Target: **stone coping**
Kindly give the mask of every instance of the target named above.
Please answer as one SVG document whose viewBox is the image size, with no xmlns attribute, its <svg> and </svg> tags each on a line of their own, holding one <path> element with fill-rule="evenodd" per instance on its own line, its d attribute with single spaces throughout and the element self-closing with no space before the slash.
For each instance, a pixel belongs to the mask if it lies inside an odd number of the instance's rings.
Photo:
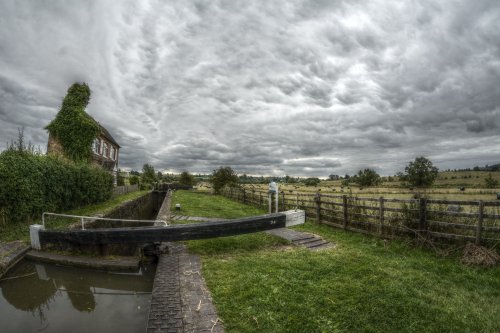
<svg viewBox="0 0 500 333">
<path fill-rule="evenodd" d="M 14 241 L 12 242 L 4 243 L 0 243 L 0 277 L 8 271 L 12 267 L 24 257 L 24 255 L 32 248 L 21 241 Z"/>
<path fill-rule="evenodd" d="M 140 258 L 136 257 L 125 257 L 115 256 L 102 258 L 102 257 L 77 256 L 60 254 L 49 252 L 31 250 L 25 255 L 29 259 L 43 262 L 75 267 L 97 269 L 109 271 L 135 271 L 139 269 Z"/>
</svg>

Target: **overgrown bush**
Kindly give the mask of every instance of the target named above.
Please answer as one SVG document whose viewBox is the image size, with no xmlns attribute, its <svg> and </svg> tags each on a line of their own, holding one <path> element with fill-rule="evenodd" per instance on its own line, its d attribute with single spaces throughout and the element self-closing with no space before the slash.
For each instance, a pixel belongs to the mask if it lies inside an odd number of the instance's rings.
<svg viewBox="0 0 500 333">
<path fill-rule="evenodd" d="M 60 143 L 62 146 L 66 157 L 74 161 L 90 161 L 92 154 L 91 148 L 93 140 L 96 138 L 100 130 L 98 123 L 84 111 L 90 99 L 91 92 L 89 86 L 85 83 L 75 83 L 68 89 L 67 94 L 62 103 L 61 108 L 56 117 L 46 128 Z"/>
<path fill-rule="evenodd" d="M 211 174 L 210 182 L 212 185 L 215 193 L 219 194 L 225 186 L 236 186 L 239 180 L 237 175 L 234 170 L 230 167 L 227 166 L 225 167 L 220 166 L 219 169 L 213 171 L 212 176 Z"/>
<path fill-rule="evenodd" d="M 375 186 L 381 183 L 380 177 L 376 171 L 366 168 L 368 169 L 360 170 L 359 169 L 358 173 L 354 179 L 354 183 L 355 182 L 360 186 Z"/>
<path fill-rule="evenodd" d="M 305 186 L 316 186 L 321 182 L 319 178 L 316 178 L 312 177 L 304 180 L 303 182 Z"/>
<path fill-rule="evenodd" d="M 0 224 L 28 221 L 39 218 L 43 211 L 60 211 L 106 200 L 111 197 L 113 188 L 113 178 L 111 174 L 98 167 L 82 163 L 76 163 L 60 157 L 42 155 L 27 151 L 9 149 L 0 154 Z"/>
</svg>

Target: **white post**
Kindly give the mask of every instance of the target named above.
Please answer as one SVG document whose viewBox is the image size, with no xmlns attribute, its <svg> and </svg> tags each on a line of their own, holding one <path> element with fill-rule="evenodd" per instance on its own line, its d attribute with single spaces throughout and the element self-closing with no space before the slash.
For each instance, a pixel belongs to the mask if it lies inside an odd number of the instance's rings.
<svg viewBox="0 0 500 333">
<path fill-rule="evenodd" d="M 275 212 L 278 213 L 279 208 L 278 203 L 279 193 L 277 192 L 276 191 L 275 196 L 276 201 L 275 203 L 276 207 L 275 205 Z"/>
<path fill-rule="evenodd" d="M 305 223 L 305 211 L 301 210 L 291 210 L 282 212 L 286 215 L 286 227 L 288 227 Z"/>
<path fill-rule="evenodd" d="M 84 223 L 84 219 L 82 216 L 81 219 L 82 230 L 85 230 Z"/>
<path fill-rule="evenodd" d="M 36 224 L 34 225 L 30 225 L 30 239 L 32 248 L 36 249 L 37 250 L 41 250 L 41 246 L 39 236 L 39 232 L 40 230 L 44 230 L 44 226 L 42 225 Z"/>
<path fill-rule="evenodd" d="M 269 205 L 269 214 L 273 213 L 272 212 L 272 193 L 269 193 L 268 197 Z"/>
</svg>

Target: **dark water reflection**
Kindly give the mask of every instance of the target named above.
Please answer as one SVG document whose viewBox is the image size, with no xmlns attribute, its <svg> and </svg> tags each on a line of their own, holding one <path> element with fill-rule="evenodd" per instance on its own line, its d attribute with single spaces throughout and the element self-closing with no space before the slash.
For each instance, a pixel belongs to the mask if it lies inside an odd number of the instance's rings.
<svg viewBox="0 0 500 333">
<path fill-rule="evenodd" d="M 23 260 L 11 270 L 3 279 L 11 277 L 20 277 L 14 279 L 0 281 L 0 333 L 12 332 L 145 332 L 155 270 L 154 266 L 145 267 L 136 273 L 108 273 L 101 271 L 66 267 Z"/>
</svg>

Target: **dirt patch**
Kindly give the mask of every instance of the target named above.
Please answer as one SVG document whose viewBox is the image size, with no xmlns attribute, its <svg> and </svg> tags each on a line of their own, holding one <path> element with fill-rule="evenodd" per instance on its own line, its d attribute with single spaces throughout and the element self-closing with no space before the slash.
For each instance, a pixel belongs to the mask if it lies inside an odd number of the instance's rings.
<svg viewBox="0 0 500 333">
<path fill-rule="evenodd" d="M 490 267 L 497 265 L 500 261 L 500 257 L 497 252 L 493 249 L 489 249 L 485 247 L 476 245 L 472 243 L 469 243 L 465 246 L 461 260 L 462 263 L 469 266 L 473 265 L 477 265 L 481 266 Z"/>
</svg>

